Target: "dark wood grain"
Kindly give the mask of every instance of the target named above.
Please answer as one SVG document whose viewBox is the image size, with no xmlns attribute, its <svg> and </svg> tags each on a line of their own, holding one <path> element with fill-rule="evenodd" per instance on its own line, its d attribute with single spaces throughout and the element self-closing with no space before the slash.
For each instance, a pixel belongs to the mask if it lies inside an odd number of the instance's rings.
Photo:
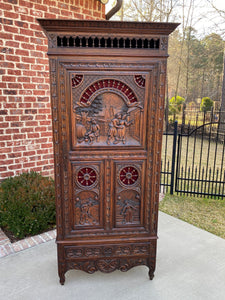
<svg viewBox="0 0 225 300">
<path fill-rule="evenodd" d="M 137 265 L 145 265 L 149 267 L 149 278 L 153 279 L 154 275 L 156 256 L 158 201 L 160 178 L 161 147 L 164 105 L 168 35 L 176 28 L 177 24 L 165 23 L 105 22 L 53 20 L 39 20 L 49 39 L 50 74 L 52 107 L 55 168 L 57 224 L 58 268 L 61 285 L 65 283 L 65 273 L 72 268 L 92 273 L 98 270 L 107 273 L 116 270 L 126 271 Z"/>
</svg>

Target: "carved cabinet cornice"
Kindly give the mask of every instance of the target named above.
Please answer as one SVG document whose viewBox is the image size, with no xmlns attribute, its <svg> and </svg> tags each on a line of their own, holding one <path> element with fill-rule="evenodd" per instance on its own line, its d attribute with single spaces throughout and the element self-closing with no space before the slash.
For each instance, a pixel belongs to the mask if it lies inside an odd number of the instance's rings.
<svg viewBox="0 0 225 300">
<path fill-rule="evenodd" d="M 63 20 L 39 20 L 48 38 L 49 44 L 48 54 L 49 56 L 54 147 L 57 223 L 58 266 L 60 283 L 64 284 L 66 270 L 77 269 L 92 273 L 98 270 L 108 273 L 118 269 L 124 272 L 137 265 L 148 265 L 150 280 L 154 276 L 156 253 L 158 202 L 160 179 L 161 148 L 165 89 L 168 36 L 179 24 L 167 23 L 149 23 Z"/>
</svg>

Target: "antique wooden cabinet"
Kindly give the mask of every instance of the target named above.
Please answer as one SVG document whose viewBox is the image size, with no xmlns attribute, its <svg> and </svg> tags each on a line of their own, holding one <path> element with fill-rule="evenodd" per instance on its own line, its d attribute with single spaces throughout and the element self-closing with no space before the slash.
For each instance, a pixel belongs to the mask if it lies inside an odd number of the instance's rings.
<svg viewBox="0 0 225 300">
<path fill-rule="evenodd" d="M 77 269 L 92 273 L 98 270 L 108 273 L 118 269 L 124 272 L 137 265 L 146 265 L 149 269 L 150 280 L 154 275 L 156 255 L 158 198 L 160 179 L 161 143 L 162 137 L 168 36 L 179 24 L 167 23 L 148 23 L 64 20 L 39 20 L 48 38 L 49 43 L 48 56 L 49 54 L 54 147 L 57 221 L 58 270 L 61 284 L 64 284 L 66 270 Z"/>
</svg>

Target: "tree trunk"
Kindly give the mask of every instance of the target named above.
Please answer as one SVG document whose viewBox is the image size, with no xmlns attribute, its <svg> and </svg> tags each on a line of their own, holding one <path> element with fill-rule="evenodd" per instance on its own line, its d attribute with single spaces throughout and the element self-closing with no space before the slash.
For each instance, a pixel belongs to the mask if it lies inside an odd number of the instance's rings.
<svg viewBox="0 0 225 300">
<path fill-rule="evenodd" d="M 222 122 L 224 123 L 219 126 L 221 126 L 220 128 L 223 132 L 224 134 L 225 132 L 225 50 L 224 53 L 224 57 L 223 72 L 223 76 L 222 91 L 222 95 L 220 111 L 220 122 Z"/>
</svg>

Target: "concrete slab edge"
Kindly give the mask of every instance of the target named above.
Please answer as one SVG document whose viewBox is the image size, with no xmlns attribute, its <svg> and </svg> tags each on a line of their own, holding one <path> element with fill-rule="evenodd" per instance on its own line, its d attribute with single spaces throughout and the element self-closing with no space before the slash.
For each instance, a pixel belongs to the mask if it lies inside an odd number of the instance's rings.
<svg viewBox="0 0 225 300">
<path fill-rule="evenodd" d="M 25 239 L 13 243 L 12 244 L 8 238 L 0 228 L 0 258 L 25 250 L 43 243 L 47 242 L 56 238 L 56 230 L 52 230 L 35 236 L 29 237 Z"/>
</svg>

